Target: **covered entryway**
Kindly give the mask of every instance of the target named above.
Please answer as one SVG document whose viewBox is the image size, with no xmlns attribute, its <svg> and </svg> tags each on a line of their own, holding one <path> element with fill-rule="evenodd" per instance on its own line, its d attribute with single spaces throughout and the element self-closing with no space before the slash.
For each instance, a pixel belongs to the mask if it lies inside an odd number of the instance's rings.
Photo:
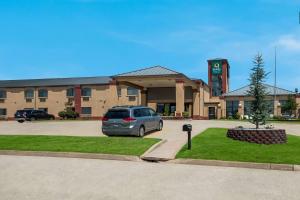
<svg viewBox="0 0 300 200">
<path fill-rule="evenodd" d="M 127 86 L 135 87 L 141 90 L 141 105 L 148 106 L 159 112 L 164 115 L 179 117 L 188 116 L 190 117 L 195 116 L 200 116 L 200 88 L 202 83 L 200 80 L 196 81 L 190 79 L 183 74 L 168 69 L 160 66 L 157 66 L 136 71 L 118 75 L 113 77 L 118 84 L 129 85 Z"/>
</svg>

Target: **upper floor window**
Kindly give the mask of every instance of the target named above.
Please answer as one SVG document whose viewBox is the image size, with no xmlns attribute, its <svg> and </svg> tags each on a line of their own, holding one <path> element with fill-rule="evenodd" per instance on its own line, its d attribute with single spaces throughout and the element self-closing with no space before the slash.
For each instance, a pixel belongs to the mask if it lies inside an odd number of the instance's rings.
<svg viewBox="0 0 300 200">
<path fill-rule="evenodd" d="M 137 96 L 138 94 L 138 89 L 132 87 L 128 87 L 127 90 L 127 95 L 130 96 Z"/>
<path fill-rule="evenodd" d="M 38 97 L 41 98 L 47 98 L 48 96 L 48 90 L 44 89 L 39 89 L 38 93 Z"/>
<path fill-rule="evenodd" d="M 0 99 L 6 99 L 7 95 L 5 90 L 0 90 Z"/>
<path fill-rule="evenodd" d="M 74 93 L 74 88 L 68 88 L 66 92 L 66 96 L 69 97 L 74 97 L 75 93 L 74 95 L 75 91 Z"/>
<path fill-rule="evenodd" d="M 26 91 L 25 89 L 24 95 L 26 99 L 29 99 L 34 98 L 34 90 L 32 89 L 27 89 Z"/>
<path fill-rule="evenodd" d="M 91 88 L 82 88 L 81 92 L 81 96 L 86 97 L 91 97 Z"/>
</svg>

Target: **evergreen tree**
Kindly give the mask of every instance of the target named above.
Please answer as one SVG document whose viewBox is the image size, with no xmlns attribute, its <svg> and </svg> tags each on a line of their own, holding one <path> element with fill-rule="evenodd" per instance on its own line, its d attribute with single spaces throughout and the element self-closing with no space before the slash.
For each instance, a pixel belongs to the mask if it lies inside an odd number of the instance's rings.
<svg viewBox="0 0 300 200">
<path fill-rule="evenodd" d="M 251 123 L 255 124 L 257 130 L 259 127 L 259 125 L 264 125 L 267 117 L 267 107 L 265 101 L 265 97 L 267 94 L 266 88 L 264 84 L 266 78 L 268 74 L 265 72 L 264 67 L 264 62 L 261 54 L 258 54 L 254 57 L 253 62 L 253 68 L 251 69 L 252 73 L 251 72 L 249 80 L 250 82 L 250 87 L 248 91 L 247 92 L 248 95 L 253 97 L 254 99 L 251 104 L 251 112 L 252 114 Z"/>
</svg>

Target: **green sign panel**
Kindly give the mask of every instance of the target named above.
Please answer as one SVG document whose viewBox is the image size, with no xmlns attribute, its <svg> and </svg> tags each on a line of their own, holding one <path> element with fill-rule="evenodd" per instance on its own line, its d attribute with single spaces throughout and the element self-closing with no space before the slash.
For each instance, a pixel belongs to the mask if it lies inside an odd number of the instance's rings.
<svg viewBox="0 0 300 200">
<path fill-rule="evenodd" d="M 213 61 L 211 66 L 212 74 L 214 75 L 218 75 L 222 74 L 222 61 Z"/>
</svg>

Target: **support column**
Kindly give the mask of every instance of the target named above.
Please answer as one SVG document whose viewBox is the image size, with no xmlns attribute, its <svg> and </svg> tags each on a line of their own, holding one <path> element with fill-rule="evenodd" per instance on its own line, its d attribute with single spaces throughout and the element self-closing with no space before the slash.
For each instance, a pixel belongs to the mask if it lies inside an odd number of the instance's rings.
<svg viewBox="0 0 300 200">
<path fill-rule="evenodd" d="M 141 90 L 141 105 L 143 106 L 147 106 L 147 90 Z"/>
<path fill-rule="evenodd" d="M 175 116 L 178 117 L 182 117 L 182 113 L 184 112 L 184 105 L 185 95 L 184 80 L 179 79 L 177 80 L 176 81 L 176 107 Z"/>
<path fill-rule="evenodd" d="M 76 112 L 80 114 L 81 114 L 81 87 L 80 85 L 76 85 L 75 88 L 75 95 L 74 99 L 75 111 Z"/>
<path fill-rule="evenodd" d="M 200 93 L 199 89 L 195 89 L 194 91 L 193 89 L 193 119 L 200 119 Z"/>
<path fill-rule="evenodd" d="M 239 101 L 238 113 L 241 117 L 241 119 L 244 115 L 244 101 L 242 100 Z"/>
<path fill-rule="evenodd" d="M 118 99 L 117 86 L 117 82 L 114 80 L 112 80 L 109 84 L 109 92 L 107 101 L 109 105 L 108 104 L 109 108 L 110 108 L 114 106 L 117 106 L 118 104 Z"/>
<path fill-rule="evenodd" d="M 274 116 L 281 116 L 281 105 L 279 104 L 279 100 L 275 100 L 274 103 L 274 114 L 273 112 Z"/>
</svg>

